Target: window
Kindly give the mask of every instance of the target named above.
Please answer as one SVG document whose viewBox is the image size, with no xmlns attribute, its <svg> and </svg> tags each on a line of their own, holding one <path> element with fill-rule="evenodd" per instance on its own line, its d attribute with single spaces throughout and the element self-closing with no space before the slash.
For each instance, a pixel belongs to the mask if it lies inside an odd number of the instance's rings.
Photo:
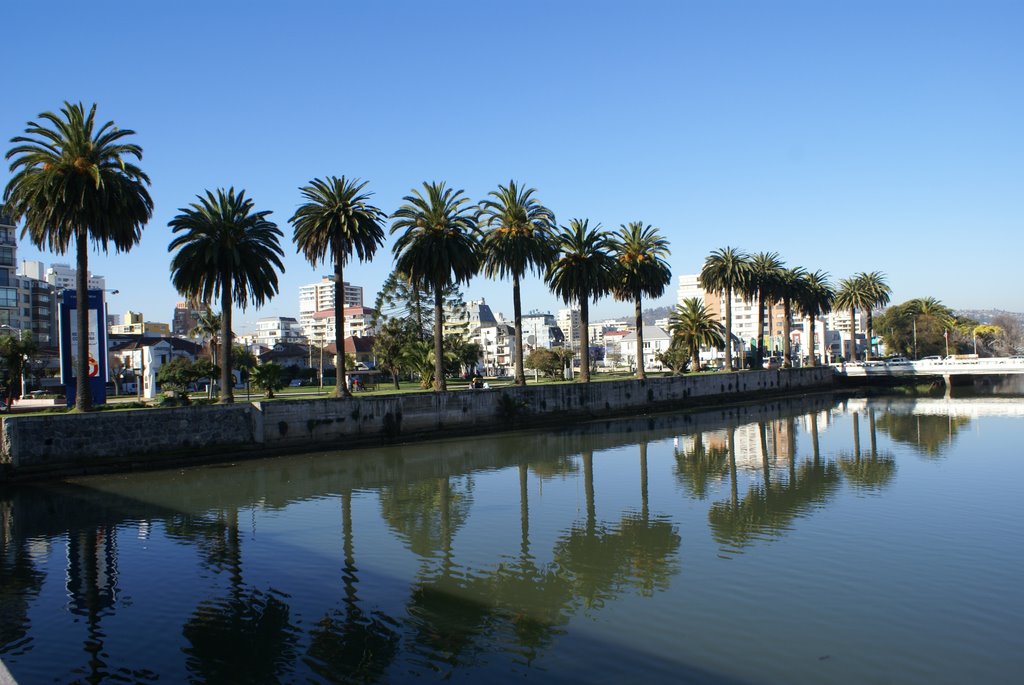
<svg viewBox="0 0 1024 685">
<path fill-rule="evenodd" d="M 0 266 L 14 266 L 14 247 L 0 246 Z"/>
<path fill-rule="evenodd" d="M 16 307 L 18 304 L 17 293 L 16 289 L 9 287 L 0 287 L 0 307 Z"/>
</svg>

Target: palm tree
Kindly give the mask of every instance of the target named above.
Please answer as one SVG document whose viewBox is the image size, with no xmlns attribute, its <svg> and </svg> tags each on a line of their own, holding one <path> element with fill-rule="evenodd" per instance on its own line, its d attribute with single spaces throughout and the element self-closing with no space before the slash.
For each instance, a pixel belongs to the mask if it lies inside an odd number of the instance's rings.
<svg viewBox="0 0 1024 685">
<path fill-rule="evenodd" d="M 395 220 L 390 232 L 406 231 L 398 238 L 393 248 L 396 259 L 396 270 L 407 276 L 414 285 L 431 288 L 434 298 L 434 341 L 435 391 L 446 391 L 443 345 L 443 308 L 445 287 L 466 283 L 479 271 L 481 258 L 476 219 L 463 190 L 454 191 L 441 183 L 424 182 L 423 187 L 425 195 L 414 189 L 412 194 L 403 198 L 404 204 L 392 215 Z"/>
<path fill-rule="evenodd" d="M 856 329 L 856 310 L 865 308 L 870 300 L 870 296 L 866 288 L 865 282 L 856 276 L 840 280 L 835 296 L 835 306 L 844 309 L 848 309 L 850 313 L 850 360 L 855 362 L 857 358 L 855 333 Z"/>
<path fill-rule="evenodd" d="M 778 272 L 777 287 L 778 285 L 777 296 L 781 299 L 784 314 L 783 325 L 783 368 L 792 368 L 792 360 L 790 335 L 791 331 L 792 305 L 799 297 L 803 287 L 806 271 L 800 267 L 782 269 Z"/>
<path fill-rule="evenodd" d="M 86 113 L 84 105 L 65 102 L 60 114 L 45 112 L 39 115 L 43 123 L 29 122 L 24 136 L 16 136 L 10 141 L 17 144 L 6 153 L 12 175 L 4 191 L 5 211 L 14 222 L 24 219 L 23 233 L 38 249 L 48 249 L 60 255 L 68 251 L 73 240 L 76 252 L 76 302 L 77 346 L 75 351 L 76 409 L 89 412 L 92 404 L 89 384 L 88 283 L 88 249 L 90 240 L 106 253 L 112 244 L 116 252 L 128 251 L 141 239 L 141 230 L 152 216 L 153 202 L 147 190 L 149 177 L 128 159 L 142 160 L 141 146 L 121 141 L 135 133 L 131 129 L 118 129 L 111 120 L 97 127 L 95 103 Z"/>
<path fill-rule="evenodd" d="M 829 281 L 830 276 L 826 271 L 819 270 L 812 273 L 804 274 L 802 286 L 798 290 L 796 301 L 798 307 L 803 314 L 809 318 L 809 334 L 808 338 L 809 352 L 809 366 L 815 366 L 818 362 L 815 350 L 815 343 L 816 337 L 815 322 L 817 317 L 831 312 L 835 295 L 834 289 Z"/>
<path fill-rule="evenodd" d="M 635 309 L 635 322 L 637 338 L 637 366 L 636 379 L 641 380 L 646 378 L 644 367 L 642 301 L 644 295 L 654 298 L 660 297 L 671 280 L 671 270 L 665 259 L 669 254 L 668 241 L 660 235 L 659 230 L 637 221 L 622 225 L 613 243 L 618 264 L 613 292 L 617 300 L 634 302 Z"/>
<path fill-rule="evenodd" d="M 171 261 L 171 280 L 176 289 L 184 295 L 207 302 L 219 296 L 221 303 L 221 348 L 224 352 L 221 367 L 222 403 L 233 403 L 232 360 L 228 351 L 232 349 L 231 308 L 235 302 L 244 310 L 250 302 L 258 307 L 278 292 L 278 272 L 284 272 L 279 237 L 283 234 L 275 224 L 266 218 L 270 211 L 253 212 L 253 200 L 245 197 L 244 190 L 237 193 L 232 189 L 208 191 L 171 220 L 168 225 L 177 236 L 169 244 L 168 251 L 178 250 Z"/>
<path fill-rule="evenodd" d="M 779 278 L 783 263 L 776 252 L 761 252 L 752 256 L 750 260 L 750 272 L 748 282 L 743 290 L 748 298 L 755 300 L 757 309 L 757 319 L 756 332 L 757 346 L 751 367 L 757 369 L 763 368 L 764 350 L 765 307 L 769 309 L 769 318 L 772 306 L 779 293 Z"/>
<path fill-rule="evenodd" d="M 264 391 L 268 399 L 274 398 L 274 394 L 276 390 L 280 390 L 284 385 L 283 378 L 283 368 L 279 365 L 273 362 L 266 362 L 268 363 L 254 365 L 251 369 L 250 380 L 255 387 Z"/>
<path fill-rule="evenodd" d="M 334 291 L 335 339 L 336 349 L 344 350 L 344 291 L 343 268 L 354 252 L 361 262 L 371 260 L 384 239 L 382 223 L 386 217 L 385 213 L 367 202 L 372 193 L 362 192 L 368 182 L 330 176 L 325 180 L 315 179 L 299 190 L 307 201 L 299 207 L 289 221 L 294 227 L 293 239 L 299 250 L 314 267 L 320 262 L 330 259 L 334 262 Z M 332 396 L 350 395 L 342 364 Z"/>
<path fill-rule="evenodd" d="M 743 291 L 749 279 L 750 268 L 749 257 L 746 253 L 728 246 L 712 252 L 706 259 L 698 280 L 702 289 L 713 292 L 724 293 L 725 305 L 725 326 L 727 341 L 725 352 L 726 368 L 732 370 L 732 323 L 731 304 L 734 291 Z"/>
<path fill-rule="evenodd" d="M 866 360 L 870 360 L 872 355 L 873 323 L 873 317 L 872 312 L 875 307 L 885 307 L 891 300 L 891 289 L 885 281 L 885 274 L 877 271 L 860 273 L 856 277 L 861 283 L 865 296 L 863 308 L 866 313 L 866 334 L 867 338 L 866 355 Z"/>
<path fill-rule="evenodd" d="M 195 327 L 190 330 L 189 335 L 209 342 L 211 366 L 215 367 L 217 363 L 218 337 L 220 333 L 222 322 L 221 314 L 216 314 L 207 306 L 204 311 L 200 312 L 197 318 Z M 208 397 L 213 397 L 214 380 L 211 376 L 208 388 Z"/>
<path fill-rule="evenodd" d="M 713 347 L 721 350 L 726 344 L 724 327 L 708 312 L 701 298 L 686 298 L 682 304 L 677 306 L 669 321 L 669 333 L 683 345 L 691 359 L 691 369 L 694 373 L 700 369 L 699 352 L 701 348 Z"/>
<path fill-rule="evenodd" d="M 499 185 L 498 190 L 488 193 L 491 198 L 481 202 L 481 224 L 488 229 L 483 238 L 483 268 L 486 276 L 504 278 L 511 275 L 513 287 L 515 342 L 515 360 L 514 385 L 526 385 L 523 360 L 520 280 L 528 270 L 542 271 L 553 261 L 555 254 L 552 238 L 555 225 L 554 214 L 532 197 L 535 188 L 519 188 L 513 179 L 507 186 Z"/>
<path fill-rule="evenodd" d="M 555 237 L 558 257 L 549 267 L 544 278 L 551 290 L 567 304 L 575 302 L 580 306 L 581 331 L 589 331 L 589 305 L 591 301 L 609 293 L 614 285 L 615 259 L 608 254 L 613 244 L 609 233 L 602 231 L 599 223 L 591 230 L 588 219 L 572 219 L 568 227 L 561 227 Z M 580 379 L 584 384 L 590 381 L 590 365 L 589 344 L 581 346 L 581 358 Z"/>
</svg>

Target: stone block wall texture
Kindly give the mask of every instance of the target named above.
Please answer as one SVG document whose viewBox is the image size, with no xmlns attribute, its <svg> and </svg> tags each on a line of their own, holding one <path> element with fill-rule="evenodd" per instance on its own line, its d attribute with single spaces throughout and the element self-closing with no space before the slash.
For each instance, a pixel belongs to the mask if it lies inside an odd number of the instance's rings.
<svg viewBox="0 0 1024 685">
<path fill-rule="evenodd" d="M 826 389 L 833 385 L 830 368 L 813 368 L 599 382 L 588 384 L 562 384 L 375 397 L 278 401 L 140 411 L 42 415 L 4 418 L 0 459 L 0 480 L 43 473 L 68 473 L 148 467 L 319 449 L 336 449 L 353 446 L 558 424 L 571 419 L 642 414 L 671 408 L 688 409 L 709 403 L 768 395 Z"/>
</svg>

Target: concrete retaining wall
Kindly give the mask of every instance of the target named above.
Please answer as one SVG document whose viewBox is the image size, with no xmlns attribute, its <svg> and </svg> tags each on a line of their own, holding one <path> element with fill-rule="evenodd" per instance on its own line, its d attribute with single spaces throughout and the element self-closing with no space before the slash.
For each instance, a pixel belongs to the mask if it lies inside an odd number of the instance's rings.
<svg viewBox="0 0 1024 685">
<path fill-rule="evenodd" d="M 407 440 L 506 429 L 517 426 L 537 426 L 596 416 L 640 414 L 655 410 L 692 407 L 768 394 L 806 391 L 832 387 L 832 369 L 818 368 L 702 375 L 578 384 L 565 384 L 344 399 L 315 399 L 141 411 L 43 415 L 5 418 L 3 427 L 0 480 L 94 471 L 158 467 L 181 463 L 224 460 L 239 457 Z"/>
</svg>

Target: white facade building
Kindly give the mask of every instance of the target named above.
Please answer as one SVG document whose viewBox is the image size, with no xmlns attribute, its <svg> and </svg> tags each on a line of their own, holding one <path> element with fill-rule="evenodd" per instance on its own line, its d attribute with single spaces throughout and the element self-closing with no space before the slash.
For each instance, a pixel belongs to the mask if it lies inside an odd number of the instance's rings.
<svg viewBox="0 0 1024 685">
<path fill-rule="evenodd" d="M 299 286 L 299 324 L 304 334 L 308 337 L 313 336 L 314 317 L 317 313 L 329 310 L 333 312 L 335 306 L 334 285 L 334 279 L 325 275 L 320 282 Z M 343 282 L 344 308 L 363 307 L 363 288 Z"/>
<path fill-rule="evenodd" d="M 305 337 L 297 320 L 293 317 L 267 317 L 256 320 L 256 330 L 252 343 L 270 348 L 280 343 L 300 343 L 305 341 Z"/>
<path fill-rule="evenodd" d="M 581 321 L 580 310 L 575 308 L 563 308 L 558 311 L 557 320 L 557 324 L 563 334 L 565 347 L 574 350 L 579 350 L 582 343 L 581 334 Z"/>
<path fill-rule="evenodd" d="M 54 286 L 59 290 L 64 289 L 75 289 L 76 285 L 75 281 L 77 274 L 77 269 L 71 268 L 69 264 L 53 263 L 46 271 L 45 277 L 47 282 Z M 103 290 L 106 288 L 105 277 L 92 275 L 90 271 L 87 277 L 88 288 Z"/>
<path fill-rule="evenodd" d="M 522 316 L 523 345 L 525 350 L 540 348 L 550 348 L 564 346 L 564 336 L 553 315 L 549 313 L 532 313 Z"/>
<path fill-rule="evenodd" d="M 671 342 L 671 336 L 659 326 L 643 325 L 643 358 L 644 368 L 659 370 L 664 366 L 657 360 L 657 355 L 668 350 Z M 623 336 L 620 343 L 620 351 L 624 361 L 632 367 L 636 365 L 638 357 L 637 345 L 638 339 L 635 331 Z"/>
<path fill-rule="evenodd" d="M 485 375 L 498 377 L 512 375 L 515 357 L 515 330 L 513 326 L 503 322 L 492 322 L 483 324 L 473 332 L 471 340 L 478 343 L 482 350 L 481 364 Z"/>
<path fill-rule="evenodd" d="M 320 342 L 325 341 L 329 343 L 335 340 L 336 319 L 334 309 L 316 312 L 310 318 L 310 323 L 301 326 L 302 333 L 311 341 Z M 376 313 L 375 309 L 360 306 L 356 307 L 347 307 L 343 310 L 345 319 L 345 337 L 361 337 L 373 335 L 375 331 L 372 325 L 372 321 Z"/>
</svg>

